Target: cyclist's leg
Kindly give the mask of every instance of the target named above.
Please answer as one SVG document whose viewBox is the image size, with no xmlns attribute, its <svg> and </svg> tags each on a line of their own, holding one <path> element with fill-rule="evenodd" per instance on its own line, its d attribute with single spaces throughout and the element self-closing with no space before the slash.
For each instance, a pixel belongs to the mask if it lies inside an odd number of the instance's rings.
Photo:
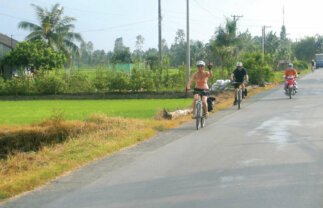
<svg viewBox="0 0 323 208">
<path fill-rule="evenodd" d="M 236 84 L 234 85 L 235 91 L 234 95 L 235 93 L 234 99 L 234 103 L 232 104 L 236 105 L 237 101 L 237 95 L 239 84 Z"/>
<path fill-rule="evenodd" d="M 245 96 L 245 89 L 246 91 L 244 83 L 241 84 L 242 92 L 242 98 L 246 97 Z"/>
<path fill-rule="evenodd" d="M 207 105 L 207 96 L 202 96 L 203 111 L 206 116 L 208 113 L 208 111 L 207 108 L 208 110 Z"/>
<path fill-rule="evenodd" d="M 193 113 L 192 117 L 196 116 L 195 115 L 195 103 L 198 99 L 198 94 L 194 94 L 193 107 Z"/>
<path fill-rule="evenodd" d="M 243 93 L 245 91 L 245 87 L 244 83 L 241 84 L 242 89 Z"/>
</svg>

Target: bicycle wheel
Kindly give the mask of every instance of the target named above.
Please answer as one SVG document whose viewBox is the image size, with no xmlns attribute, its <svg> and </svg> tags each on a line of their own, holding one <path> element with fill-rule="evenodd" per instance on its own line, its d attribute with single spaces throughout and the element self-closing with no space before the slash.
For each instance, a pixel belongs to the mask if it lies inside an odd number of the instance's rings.
<svg viewBox="0 0 323 208">
<path fill-rule="evenodd" d="M 201 121 L 201 128 L 203 128 L 205 124 L 205 117 L 204 116 L 202 117 L 200 123 Z"/>
<path fill-rule="evenodd" d="M 289 87 L 288 90 L 290 100 L 292 97 L 292 88 Z"/>
<path fill-rule="evenodd" d="M 242 91 L 240 88 L 238 91 L 238 97 L 237 101 L 238 105 L 238 109 L 239 111 L 240 107 L 242 96 Z"/>
<path fill-rule="evenodd" d="M 200 106 L 201 108 L 200 103 L 196 103 L 196 110 L 195 108 L 196 112 L 196 127 L 197 131 L 199 128 L 200 114 Z"/>
</svg>

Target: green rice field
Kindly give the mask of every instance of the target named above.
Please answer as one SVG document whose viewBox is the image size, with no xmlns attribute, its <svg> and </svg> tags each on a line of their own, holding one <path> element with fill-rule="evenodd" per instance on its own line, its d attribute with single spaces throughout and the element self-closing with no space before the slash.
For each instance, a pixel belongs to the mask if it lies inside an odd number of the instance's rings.
<svg viewBox="0 0 323 208">
<path fill-rule="evenodd" d="M 13 101 L 0 101 L 0 125 L 15 125 L 35 123 L 51 117 L 53 115 L 63 113 L 63 118 L 67 120 L 82 120 L 95 113 L 105 114 L 112 117 L 121 116 L 119 117 L 146 119 L 152 118 L 157 115 L 158 110 L 165 108 L 169 110 L 174 110 L 178 108 L 184 108 L 188 106 L 192 103 L 192 99 L 142 99 L 138 100 L 134 99 L 128 99 L 126 100 L 45 100 Z"/>
</svg>

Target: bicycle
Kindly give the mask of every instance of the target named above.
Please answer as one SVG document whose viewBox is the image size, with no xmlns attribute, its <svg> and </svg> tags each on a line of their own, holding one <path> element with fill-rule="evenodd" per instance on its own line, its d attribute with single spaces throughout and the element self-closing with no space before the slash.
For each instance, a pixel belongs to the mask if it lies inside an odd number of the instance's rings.
<svg viewBox="0 0 323 208">
<path fill-rule="evenodd" d="M 242 100 L 242 89 L 241 84 L 244 82 L 231 82 L 231 84 L 236 85 L 234 84 L 238 84 L 237 93 L 237 97 L 236 97 L 238 108 L 239 111 Z"/>
<path fill-rule="evenodd" d="M 203 128 L 205 124 L 205 118 L 206 118 L 203 112 L 204 110 L 203 111 L 202 97 L 200 93 L 198 93 L 198 100 L 195 101 L 195 114 L 194 116 L 196 120 L 196 128 L 198 131 L 199 127 L 200 125 L 202 129 Z"/>
</svg>

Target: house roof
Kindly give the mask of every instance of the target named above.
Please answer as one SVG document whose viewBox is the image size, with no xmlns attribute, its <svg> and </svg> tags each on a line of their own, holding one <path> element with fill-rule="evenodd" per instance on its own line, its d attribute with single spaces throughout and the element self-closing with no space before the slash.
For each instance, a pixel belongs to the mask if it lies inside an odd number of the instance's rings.
<svg viewBox="0 0 323 208">
<path fill-rule="evenodd" d="M 13 49 L 14 48 L 15 48 L 18 43 L 18 41 L 7 36 L 1 33 L 0 34 L 0 43 L 8 47 Z"/>
</svg>

